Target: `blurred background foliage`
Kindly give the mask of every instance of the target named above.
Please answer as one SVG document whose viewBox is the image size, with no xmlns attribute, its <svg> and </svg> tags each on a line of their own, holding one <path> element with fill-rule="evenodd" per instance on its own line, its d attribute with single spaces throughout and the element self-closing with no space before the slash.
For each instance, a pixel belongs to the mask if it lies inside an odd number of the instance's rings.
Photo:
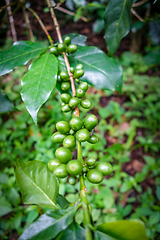
<svg viewBox="0 0 160 240">
<path fill-rule="evenodd" d="M 100 140 L 95 146 L 88 143 L 83 143 L 83 151 L 84 157 L 93 156 L 100 160 L 108 161 L 112 163 L 114 170 L 113 174 L 105 179 L 99 186 L 86 182 L 90 201 L 93 211 L 92 215 L 95 224 L 122 219 L 142 219 L 147 227 L 147 234 L 150 240 L 160 240 L 160 116 L 160 46 L 160 16 L 158 12 L 160 8 L 160 2 L 147 1 L 142 5 L 136 8 L 137 13 L 146 20 L 142 22 L 133 16 L 131 32 L 123 40 L 114 57 L 123 66 L 123 87 L 121 93 L 108 91 L 97 90 L 92 87 L 87 91 L 87 97 L 92 103 L 91 112 L 97 115 L 99 122 L 97 130 Z M 27 67 L 19 67 L 12 72 L 0 78 L 0 86 L 2 90 L 0 94 L 0 206 L 0 238 L 5 239 L 17 239 L 24 229 L 46 210 L 35 206 L 26 206 L 22 204 L 20 192 L 14 176 L 15 162 L 19 159 L 26 161 L 35 159 L 46 163 L 54 157 L 55 146 L 51 140 L 51 136 L 55 130 L 55 122 L 70 119 L 70 114 L 62 114 L 60 104 L 60 95 L 54 90 L 49 99 L 38 112 L 38 126 L 34 124 L 21 99 L 20 95 L 22 75 L 26 72 Z M 75 13 L 74 17 L 57 11 L 61 23 L 71 26 L 73 20 L 82 25 L 84 29 L 91 28 L 89 33 L 94 32 L 91 36 L 95 39 L 103 38 L 105 25 L 103 18 L 108 1 L 103 0 L 99 1 L 75 1 L 66 0 L 61 6 Z M 60 181 L 60 193 L 64 194 L 70 202 L 74 202 L 78 195 L 78 182 L 74 187 L 67 184 L 66 179 Z M 12 39 L 5 37 L 1 43 L 1 51 L 11 47 Z M 1 35 L 8 34 L 9 25 L 6 23 L 0 32 Z M 81 224 L 83 217 L 80 210 L 76 216 L 77 222 Z M 42 13 L 47 13 L 48 9 L 42 3 Z M 44 37 L 37 33 L 36 38 L 42 41 Z M 89 22 L 85 23 L 80 18 L 86 16 Z M 25 39 L 27 32 L 22 32 L 20 38 Z M 82 110 L 81 117 L 85 115 L 86 111 Z M 36 1 L 27 3 L 34 6 Z M 1 6 L 5 6 L 5 1 L 1 1 Z M 4 14 L 1 13 L 0 18 L 4 20 Z M 97 46 L 101 47 L 101 43 L 97 42 Z M 88 38 L 90 46 L 92 39 Z M 124 45 L 129 40 L 129 46 Z"/>
</svg>

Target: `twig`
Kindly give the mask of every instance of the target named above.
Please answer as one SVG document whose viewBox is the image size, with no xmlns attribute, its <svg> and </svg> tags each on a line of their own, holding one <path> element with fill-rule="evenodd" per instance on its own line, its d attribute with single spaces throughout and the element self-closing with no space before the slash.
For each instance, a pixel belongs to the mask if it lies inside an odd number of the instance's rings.
<svg viewBox="0 0 160 240">
<path fill-rule="evenodd" d="M 14 23 L 14 19 L 12 15 L 11 5 L 10 7 L 9 4 L 10 6 L 10 0 L 6 0 L 6 4 L 9 6 L 7 7 L 8 14 L 10 17 L 9 18 L 11 29 L 12 34 L 13 38 L 13 41 L 16 42 L 17 40 L 17 36 Z"/>
<path fill-rule="evenodd" d="M 30 21 L 28 15 L 26 11 L 25 6 L 22 7 L 22 8 L 25 21 L 26 25 L 26 29 L 27 29 L 29 39 L 33 42 L 35 41 L 34 37 L 30 23 Z M 24 0 L 19 0 L 23 3 Z"/>
<path fill-rule="evenodd" d="M 144 22 L 144 19 L 139 16 L 136 11 L 132 8 L 131 7 L 131 12 L 142 22 Z"/>
<path fill-rule="evenodd" d="M 12 13 L 13 14 L 11 14 L 1 23 L 0 28 L 8 21 L 10 17 L 14 15 L 15 12 L 17 12 L 21 5 L 20 4 L 19 2 L 18 4 Z"/>
<path fill-rule="evenodd" d="M 75 13 L 72 12 L 59 6 L 57 6 L 54 8 L 62 12 L 63 12 L 72 16 L 75 16 Z M 86 19 L 84 16 L 80 17 L 80 19 L 81 19 L 85 22 L 89 21 L 87 19 L 87 17 Z"/>
<path fill-rule="evenodd" d="M 149 0 L 143 0 L 139 2 L 133 4 L 132 7 L 137 7 L 143 4 Z"/>
<path fill-rule="evenodd" d="M 0 8 L 0 13 L 8 7 L 14 5 L 18 4 L 16 3 L 18 2 L 14 2 L 9 4 L 8 4 Z"/>
<path fill-rule="evenodd" d="M 53 41 L 45 26 L 42 21 L 34 10 L 30 8 L 26 7 L 26 9 L 27 9 L 33 13 L 33 14 L 37 19 L 43 30 L 48 38 L 48 39 L 51 44 L 52 45 L 53 45 Z"/>
<path fill-rule="evenodd" d="M 63 43 L 62 36 L 60 31 L 60 27 L 59 25 L 53 9 L 49 0 L 45 0 L 47 1 L 47 4 L 50 10 L 51 14 L 54 24 L 57 34 L 58 38 L 60 43 Z M 72 92 L 72 93 L 74 97 L 76 93 L 75 86 L 73 76 L 70 71 L 70 65 L 67 57 L 65 53 L 63 53 L 64 59 L 67 69 L 68 73 L 70 77 Z M 79 111 L 78 107 L 76 107 L 75 112 L 76 116 L 79 117 Z"/>
</svg>

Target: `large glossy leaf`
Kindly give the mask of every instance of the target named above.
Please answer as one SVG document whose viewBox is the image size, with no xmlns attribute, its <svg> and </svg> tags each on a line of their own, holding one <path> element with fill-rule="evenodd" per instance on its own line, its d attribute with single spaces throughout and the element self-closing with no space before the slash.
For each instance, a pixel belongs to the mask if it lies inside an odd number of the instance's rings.
<svg viewBox="0 0 160 240">
<path fill-rule="evenodd" d="M 114 240 L 116 239 L 109 236 L 104 233 L 97 231 L 95 231 L 94 234 L 94 239 L 97 240 Z"/>
<path fill-rule="evenodd" d="M 105 26 L 105 33 L 104 38 L 106 39 L 108 51 L 109 49 L 109 51 L 110 56 L 111 54 L 112 56 L 119 46 L 120 42 L 123 37 L 127 35 L 131 28 L 131 10 L 132 4 L 136 1 L 134 0 L 113 0 L 115 1 L 110 0 L 107 6 L 104 14 Z"/>
<path fill-rule="evenodd" d="M 0 91 L 0 113 L 4 113 L 9 112 L 14 110 L 14 105 L 13 104 L 9 99 L 5 93 L 1 90 Z"/>
<path fill-rule="evenodd" d="M 85 240 L 85 230 L 75 222 L 74 222 L 70 224 L 67 229 L 66 228 L 63 232 L 62 231 L 56 239 L 57 240 L 72 240 L 70 239 L 75 240 Z"/>
<path fill-rule="evenodd" d="M 52 91 L 56 84 L 55 74 L 56 76 L 58 69 L 58 62 L 56 57 L 52 54 L 47 53 L 39 57 L 39 58 L 32 62 L 27 73 L 22 79 L 22 90 L 21 95 L 24 102 L 28 111 L 32 117 L 36 125 L 37 121 L 37 115 L 38 111 L 42 105 L 49 97 Z"/>
<path fill-rule="evenodd" d="M 56 178 L 53 173 L 49 171 L 47 165 L 44 163 L 39 161 L 33 160 L 35 161 L 30 161 L 23 163 L 25 162 L 18 161 L 15 173 L 18 184 L 19 184 L 22 195 L 23 203 L 26 204 L 34 204 L 46 206 L 52 208 L 57 208 L 56 204 L 59 188 L 58 182 Z"/>
<path fill-rule="evenodd" d="M 146 235 L 146 230 L 144 225 L 142 221 L 138 220 L 120 220 L 122 221 L 111 222 L 105 223 L 98 226 L 97 229 L 102 232 L 116 239 L 117 240 L 138 240 L 136 239 L 144 240 L 148 240 L 147 236 Z"/>
<path fill-rule="evenodd" d="M 20 237 L 19 240 L 37 240 L 46 239 L 44 240 L 54 239 L 60 232 L 65 230 L 72 222 L 73 221 L 73 217 L 77 209 L 77 207 L 73 207 L 65 210 L 57 210 L 48 214 L 44 214 L 34 223 L 29 226 L 23 233 Z"/>
<path fill-rule="evenodd" d="M 120 65 L 112 58 L 108 57 L 104 52 L 95 47 L 79 46 L 76 52 L 70 56 L 68 56 L 69 61 L 72 67 L 73 66 L 74 67 L 79 63 L 83 64 L 85 73 L 83 77 L 82 78 L 83 81 L 85 81 L 99 89 L 105 89 L 121 91 L 122 81 L 122 69 Z"/>
<path fill-rule="evenodd" d="M 38 56 L 47 49 L 47 47 L 40 43 L 27 41 L 16 41 L 9 50 L 0 52 L 0 76 L 5 74 L 11 71 L 17 66 L 22 66 L 28 63 L 28 61 Z"/>
</svg>

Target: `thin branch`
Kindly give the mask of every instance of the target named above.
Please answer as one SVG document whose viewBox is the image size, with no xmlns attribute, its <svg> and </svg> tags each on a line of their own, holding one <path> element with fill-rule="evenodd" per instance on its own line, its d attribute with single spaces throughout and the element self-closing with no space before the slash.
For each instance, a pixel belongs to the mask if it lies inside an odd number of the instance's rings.
<svg viewBox="0 0 160 240">
<path fill-rule="evenodd" d="M 7 7 L 12 6 L 17 4 L 17 2 L 13 2 L 13 3 L 8 4 L 0 8 L 0 13 L 7 8 Z"/>
<path fill-rule="evenodd" d="M 149 0 L 143 0 L 139 2 L 133 4 L 132 7 L 137 7 L 143 4 Z"/>
<path fill-rule="evenodd" d="M 48 39 L 51 44 L 52 45 L 53 45 L 53 41 L 45 26 L 42 21 L 34 10 L 30 8 L 27 7 L 25 8 L 32 12 L 34 16 L 35 16 L 42 28 L 48 38 Z"/>
<path fill-rule="evenodd" d="M 57 6 L 54 8 L 69 15 L 74 16 L 75 16 L 75 13 L 72 12 L 59 6 Z M 87 19 L 87 17 L 86 19 L 83 15 L 80 19 L 81 19 L 85 22 L 89 21 Z"/>
<path fill-rule="evenodd" d="M 60 27 L 59 25 L 53 9 L 49 0 L 45 0 L 47 1 L 47 4 L 50 10 L 51 14 L 54 24 L 57 34 L 58 38 L 60 43 L 63 43 L 62 36 L 60 31 Z M 67 57 L 65 53 L 63 53 L 64 58 L 68 73 L 70 77 L 72 92 L 73 96 L 77 95 L 76 94 L 75 86 L 73 76 L 70 71 L 70 65 Z M 79 111 L 78 107 L 76 107 L 75 112 L 76 116 L 79 117 Z"/>
<path fill-rule="evenodd" d="M 17 40 L 17 36 L 14 23 L 14 19 L 12 15 L 11 5 L 10 7 L 9 4 L 10 6 L 10 0 L 6 0 L 6 4 L 9 6 L 7 7 L 8 14 L 10 17 L 9 18 L 11 29 L 12 34 L 13 38 L 13 41 L 16 42 Z"/>
<path fill-rule="evenodd" d="M 15 12 L 17 12 L 21 5 L 22 4 L 18 3 L 17 7 L 16 7 L 12 13 L 13 14 L 11 14 L 1 23 L 0 28 L 8 21 L 10 17 L 14 15 Z"/>
<path fill-rule="evenodd" d="M 144 22 L 144 19 L 139 16 L 136 11 L 132 8 L 131 9 L 132 14 L 133 14 L 142 22 Z"/>
<path fill-rule="evenodd" d="M 25 6 L 23 6 L 22 9 L 25 21 L 26 25 L 26 27 L 29 39 L 33 42 L 35 41 L 34 37 L 30 23 L 29 16 L 28 18 L 28 13 L 26 11 Z M 20 1 L 23 3 L 23 0 Z"/>
</svg>

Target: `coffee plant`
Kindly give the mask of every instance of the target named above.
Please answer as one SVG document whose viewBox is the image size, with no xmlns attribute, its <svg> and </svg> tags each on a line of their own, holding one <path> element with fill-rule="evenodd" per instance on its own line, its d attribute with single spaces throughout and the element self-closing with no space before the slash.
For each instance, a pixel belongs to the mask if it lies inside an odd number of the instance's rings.
<svg viewBox="0 0 160 240">
<path fill-rule="evenodd" d="M 39 42 L 21 41 L 15 42 L 9 50 L 0 52 L 0 76 L 8 73 L 16 67 L 25 65 L 32 60 L 27 72 L 22 79 L 22 88 L 21 95 L 27 109 L 36 125 L 37 123 L 37 114 L 40 108 L 47 100 L 55 86 L 61 96 L 61 106 L 63 114 L 70 114 L 70 121 L 60 121 L 56 123 L 56 132 L 51 136 L 53 143 L 61 145 L 55 150 L 55 158 L 50 160 L 47 167 L 45 163 L 35 160 L 28 161 L 18 160 L 15 172 L 16 178 L 21 190 L 22 198 L 24 204 L 36 204 L 43 208 L 48 208 L 47 212 L 43 214 L 23 232 L 19 239 L 21 240 L 28 239 L 36 240 L 45 239 L 64 239 L 109 240 L 117 239 L 118 240 L 147 240 L 144 224 L 139 220 L 124 220 L 113 222 L 109 222 L 96 226 L 92 219 L 92 209 L 87 197 L 86 181 L 95 184 L 103 183 L 103 177 L 112 173 L 112 166 L 109 162 L 103 161 L 99 161 L 93 157 L 83 158 L 82 142 L 97 143 L 99 140 L 96 134 L 96 128 L 98 121 L 96 115 L 92 114 L 91 107 L 92 103 L 84 96 L 90 84 L 97 88 L 121 91 L 122 83 L 122 71 L 121 67 L 113 58 L 109 58 L 104 52 L 95 47 L 85 45 L 86 37 L 78 34 L 71 34 L 62 38 L 59 25 L 52 6 L 49 0 L 47 2 L 57 32 L 58 42 L 53 41 L 40 19 L 38 19 L 49 40 L 51 46 L 47 47 Z M 79 196 L 75 203 L 68 202 L 65 197 L 59 194 L 59 181 L 64 178 L 71 186 L 79 182 Z M 79 225 L 75 219 L 76 212 L 83 209 L 83 226 Z M 91 112 L 81 119 L 80 109 L 85 109 Z"/>
</svg>

